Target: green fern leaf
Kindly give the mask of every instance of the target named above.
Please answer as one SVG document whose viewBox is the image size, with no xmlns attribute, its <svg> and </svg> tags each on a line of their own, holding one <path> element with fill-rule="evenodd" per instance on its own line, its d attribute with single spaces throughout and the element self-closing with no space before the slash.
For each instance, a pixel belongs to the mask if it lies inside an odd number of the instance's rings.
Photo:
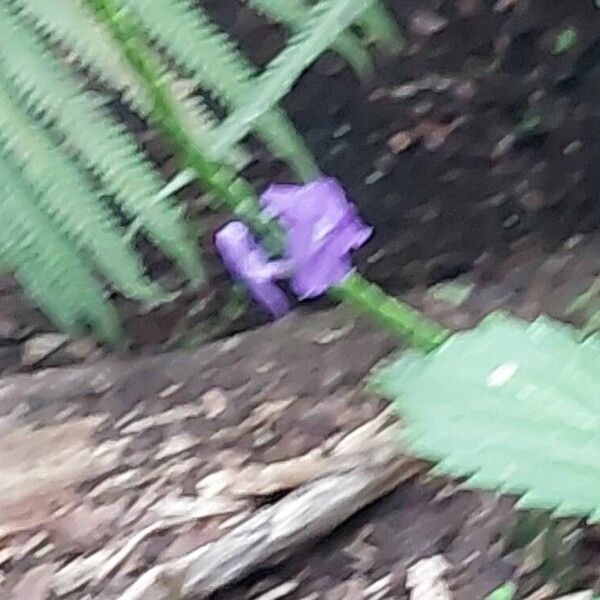
<svg viewBox="0 0 600 600">
<path fill-rule="evenodd" d="M 78 244 L 79 249 L 90 253 L 101 272 L 127 296 L 149 303 L 155 303 L 167 299 L 163 291 L 145 278 L 143 268 L 135 253 L 126 243 L 113 215 L 66 154 L 56 147 L 46 133 L 35 124 L 20 108 L 8 92 L 10 84 L 0 75 L 0 144 L 12 154 L 32 188 L 36 191 L 40 206 L 56 221 L 63 233 Z"/>
<path fill-rule="evenodd" d="M 291 89 L 302 72 L 332 44 L 342 31 L 346 29 L 367 9 L 372 6 L 375 0 L 322 0 L 312 8 L 302 30 L 293 36 L 284 50 L 273 59 L 263 74 L 255 79 L 251 91 L 247 94 L 244 104 L 226 119 L 215 131 L 215 141 L 218 151 L 238 142 L 245 137 L 257 121 L 272 109 Z"/>
<path fill-rule="evenodd" d="M 304 0 L 250 0 L 248 3 L 251 8 L 277 23 L 281 23 L 293 31 L 301 29 L 310 11 L 310 5 Z M 351 67 L 358 76 L 362 77 L 372 71 L 373 66 L 369 53 L 362 47 L 360 39 L 348 30 L 339 35 L 332 45 L 332 49 L 336 51 Z"/>
<path fill-rule="evenodd" d="M 600 521 L 600 400 L 596 391 L 600 389 L 600 338 L 578 343 L 578 331 L 544 317 L 530 324 L 499 313 L 486 318 L 475 330 L 454 334 L 438 349 L 425 355 L 410 351 L 375 376 L 376 386 L 393 401 L 405 425 L 404 436 L 411 453 L 435 462 L 434 473 L 456 477 L 466 477 L 468 486 L 521 495 L 520 507 L 550 510 L 561 516 L 589 517 L 593 521 Z"/>
<path fill-rule="evenodd" d="M 191 138 L 179 120 L 173 106 L 170 90 L 164 81 L 162 65 L 155 60 L 154 54 L 150 51 L 143 33 L 129 11 L 121 6 L 118 0 L 86 0 L 96 13 L 99 19 L 104 23 L 121 46 L 125 55 L 144 81 L 153 100 L 152 119 L 165 133 L 177 150 L 181 161 L 194 172 L 198 179 L 213 192 L 210 198 L 217 205 L 223 204 L 255 230 L 262 240 L 266 247 L 281 250 L 281 240 L 279 227 L 273 227 L 274 223 L 261 209 L 252 186 L 227 167 L 209 160 Z"/>
<path fill-rule="evenodd" d="M 159 3 L 152 0 L 121 0 L 131 10 L 150 36 L 182 70 L 197 79 L 198 84 L 205 88 L 226 106 L 234 110 L 244 105 L 256 70 L 245 58 L 229 38 L 216 27 L 200 7 L 193 6 L 190 0 L 163 0 Z M 312 179 L 319 174 L 310 152 L 285 115 L 273 103 L 269 112 L 265 112 L 255 124 L 256 130 L 275 155 L 287 160 L 301 178 Z M 213 156 L 222 159 L 235 144 L 218 144 L 218 136 L 214 133 L 208 136 L 213 150 Z"/>
<path fill-rule="evenodd" d="M 32 298 L 53 321 L 69 333 L 76 335 L 83 333 L 86 326 L 90 326 L 99 339 L 114 344 L 121 342 L 123 337 L 116 311 L 104 298 L 103 289 L 90 273 L 70 243 L 56 232 L 45 214 L 38 209 L 32 201 L 34 193 L 22 180 L 16 165 L 5 155 L 0 155 L 0 213 L 3 225 L 0 229 L 0 261 L 13 270 L 16 278 L 24 287 Z"/>
<path fill-rule="evenodd" d="M 63 0 L 58 11 L 55 4 L 46 0 L 9 0 L 10 4 L 18 15 L 28 23 L 34 26 L 37 32 L 52 43 L 59 44 L 77 55 L 83 65 L 108 86 L 121 93 L 125 102 L 143 118 L 148 118 L 151 108 L 151 101 L 137 75 L 131 68 L 110 36 L 94 19 L 87 9 L 77 0 Z M 216 117 L 200 97 L 194 96 L 192 87 L 173 77 L 171 83 L 175 98 L 178 102 L 180 117 L 199 145 L 204 146 L 204 151 L 210 155 L 210 148 L 204 139 L 217 123 Z M 231 161 L 232 166 L 242 169 L 249 161 L 248 154 L 238 147 L 233 147 L 227 154 L 226 159 Z"/>
<path fill-rule="evenodd" d="M 131 135 L 109 115 L 98 98 L 82 90 L 79 81 L 46 51 L 32 32 L 14 17 L 4 4 L 0 4 L 0 69 L 14 87 L 20 99 L 48 125 L 64 136 L 67 147 L 72 150 L 86 168 L 90 169 L 102 183 L 105 190 L 113 195 L 125 214 L 136 221 L 154 242 L 176 261 L 193 281 L 198 281 L 202 274 L 196 246 L 191 239 L 180 209 L 165 201 L 159 202 L 155 199 L 163 186 L 161 178 L 141 153 Z"/>
</svg>

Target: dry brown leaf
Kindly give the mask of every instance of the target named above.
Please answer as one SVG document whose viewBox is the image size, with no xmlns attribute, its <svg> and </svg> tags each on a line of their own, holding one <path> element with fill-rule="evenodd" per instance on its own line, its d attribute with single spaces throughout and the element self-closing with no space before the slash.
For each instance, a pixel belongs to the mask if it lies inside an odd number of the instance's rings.
<svg viewBox="0 0 600 600">
<path fill-rule="evenodd" d="M 200 405 L 192 404 L 186 404 L 177 406 L 173 408 L 145 418 L 133 422 L 124 427 L 123 432 L 127 434 L 135 434 L 140 433 L 147 429 L 171 424 L 178 421 L 182 421 L 190 418 L 203 416 L 203 409 Z"/>
<path fill-rule="evenodd" d="M 250 465 L 242 469 L 232 477 L 228 490 L 235 497 L 261 496 L 270 495 L 277 492 L 295 488 L 302 484 L 314 479 L 324 473 L 329 463 L 328 459 L 317 449 L 305 455 L 295 458 L 266 465 Z"/>
<path fill-rule="evenodd" d="M 48 528 L 52 534 L 53 539 L 62 546 L 82 552 L 88 551 L 98 545 L 110 532 L 111 526 L 120 516 L 124 508 L 123 503 L 115 503 L 110 505 L 95 507 L 85 502 L 69 512 L 59 517 L 49 524 Z"/>
<path fill-rule="evenodd" d="M 0 527 L 0 537 L 41 524 L 46 521 L 59 505 L 66 505 L 72 500 L 75 490 L 82 482 L 98 476 L 113 468 L 118 462 L 122 449 L 122 444 L 111 442 L 98 446 L 93 439 L 93 435 L 99 425 L 104 421 L 104 417 L 90 417 L 34 430 L 27 426 L 13 431 L 0 439 L 0 478 L 3 484 L 0 506 L 3 521 Z"/>
<path fill-rule="evenodd" d="M 11 600 L 45 600 L 50 597 L 52 579 L 55 569 L 55 565 L 51 564 L 42 564 L 28 571 L 17 583 L 12 590 L 10 596 Z"/>
<path fill-rule="evenodd" d="M 242 510 L 246 507 L 246 503 L 223 496 L 219 497 L 198 497 L 182 496 L 177 493 L 170 493 L 159 501 L 151 508 L 151 512 L 161 519 L 175 519 L 183 521 L 190 521 L 231 514 Z"/>
</svg>

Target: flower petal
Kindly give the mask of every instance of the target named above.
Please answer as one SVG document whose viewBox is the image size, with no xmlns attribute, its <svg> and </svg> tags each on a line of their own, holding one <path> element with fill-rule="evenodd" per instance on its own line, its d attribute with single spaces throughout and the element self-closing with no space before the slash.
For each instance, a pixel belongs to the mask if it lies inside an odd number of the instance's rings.
<svg viewBox="0 0 600 600">
<path fill-rule="evenodd" d="M 334 178 L 321 178 L 306 185 L 271 185 L 261 197 L 262 204 L 269 213 L 277 218 L 287 231 L 287 258 L 293 266 L 292 289 L 301 298 L 312 298 L 320 295 L 333 285 L 337 285 L 352 272 L 352 264 L 349 257 L 351 251 L 363 245 L 372 233 L 372 229 L 361 221 L 354 206 L 347 200 L 344 190 Z"/>
<path fill-rule="evenodd" d="M 275 317 L 283 316 L 289 309 L 289 303 L 283 292 L 273 281 L 286 275 L 289 269 L 289 263 L 285 261 L 270 261 L 264 251 L 256 242 L 247 226 L 239 221 L 233 221 L 224 226 L 215 234 L 215 244 L 227 269 L 235 279 L 244 283 L 255 300 Z"/>
</svg>

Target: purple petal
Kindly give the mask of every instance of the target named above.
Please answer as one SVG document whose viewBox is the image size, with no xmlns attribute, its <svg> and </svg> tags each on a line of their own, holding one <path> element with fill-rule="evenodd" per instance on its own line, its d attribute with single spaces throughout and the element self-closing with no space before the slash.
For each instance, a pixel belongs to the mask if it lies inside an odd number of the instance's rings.
<svg viewBox="0 0 600 600">
<path fill-rule="evenodd" d="M 352 272 L 352 264 L 349 255 L 351 251 L 362 246 L 373 231 L 361 221 L 354 206 L 347 200 L 344 190 L 334 178 L 321 178 L 307 185 L 271 185 L 261 197 L 262 204 L 269 213 L 277 218 L 287 231 L 287 258 L 293 266 L 292 289 L 301 298 L 312 298 L 320 295 L 333 285 L 337 285 Z"/>
<path fill-rule="evenodd" d="M 318 221 L 322 224 L 320 228 L 332 227 L 345 217 L 347 212 L 353 208 L 347 201 L 344 190 L 334 178 L 320 178 L 313 182 L 303 185 L 276 184 L 269 187 L 261 196 L 261 203 L 269 213 L 281 220 L 282 224 L 289 226 L 299 223 L 312 224 Z"/>
<path fill-rule="evenodd" d="M 285 295 L 273 280 L 283 277 L 289 269 L 289 264 L 285 261 L 270 261 L 264 251 L 256 242 L 246 225 L 238 221 L 233 221 L 224 226 L 215 234 L 215 244 L 227 269 L 235 279 L 244 283 L 255 300 L 277 318 L 282 316 L 289 311 L 289 304 Z"/>
<path fill-rule="evenodd" d="M 352 220 L 341 224 L 301 263 L 296 264 L 292 281 L 292 287 L 294 291 L 301 299 L 317 297 L 322 294 L 331 286 L 340 284 L 353 270 L 349 252 L 362 246 L 371 235 L 372 229 L 357 220 Z"/>
</svg>

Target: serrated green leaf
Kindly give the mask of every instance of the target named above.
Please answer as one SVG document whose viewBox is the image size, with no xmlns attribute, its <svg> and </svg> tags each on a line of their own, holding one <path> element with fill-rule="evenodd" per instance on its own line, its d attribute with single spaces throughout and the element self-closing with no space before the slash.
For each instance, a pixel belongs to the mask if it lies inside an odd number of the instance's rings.
<svg viewBox="0 0 600 600">
<path fill-rule="evenodd" d="M 157 3 L 153 0 L 122 0 L 146 30 L 148 34 L 181 69 L 195 78 L 198 83 L 228 107 L 234 110 L 245 104 L 248 92 L 254 85 L 255 68 L 243 55 L 229 37 L 215 26 L 201 7 L 193 5 L 190 0 L 163 0 Z M 273 103 L 256 124 L 256 130 L 276 155 L 288 161 L 302 179 L 311 179 L 318 175 L 318 170 L 310 152 L 285 115 Z M 214 130 L 207 140 L 217 158 L 221 159 L 236 144 L 218 143 L 219 136 Z"/>
<path fill-rule="evenodd" d="M 60 5 L 60 10 L 56 10 L 56 5 L 46 0 L 8 0 L 20 17 L 34 25 L 37 31 L 51 42 L 56 43 L 75 53 L 83 65 L 102 81 L 122 94 L 123 100 L 143 118 L 147 118 L 151 110 L 151 101 L 137 75 L 125 59 L 107 31 L 97 23 L 84 5 L 78 0 L 63 0 Z M 207 135 L 218 122 L 215 115 L 199 96 L 193 94 L 193 86 L 186 85 L 173 76 L 171 83 L 175 98 L 178 103 L 179 115 L 198 144 L 210 155 L 211 149 L 205 140 Z M 234 166 L 241 169 L 249 162 L 249 156 L 240 147 L 232 147 L 224 158 Z"/>
<path fill-rule="evenodd" d="M 14 16 L 5 5 L 0 3 L 0 70 L 11 83 L 22 102 L 48 125 L 65 138 L 65 144 L 88 170 L 93 172 L 102 183 L 107 193 L 112 194 L 124 213 L 141 224 L 143 230 L 167 254 L 172 257 L 193 281 L 198 281 L 202 275 L 197 249 L 186 226 L 181 209 L 166 201 L 155 201 L 165 183 L 139 150 L 134 138 L 110 116 L 96 96 L 82 90 L 81 83 L 40 44 L 34 33 Z"/>
<path fill-rule="evenodd" d="M 435 472 L 453 477 L 468 477 L 467 485 L 520 495 L 522 507 L 555 511 L 573 516 L 588 517 L 600 509 L 600 384 L 600 342 L 595 338 L 579 344 L 576 329 L 543 317 L 530 324 L 499 312 L 487 318 L 475 330 L 454 334 L 442 346 L 428 354 L 408 353 L 376 375 L 376 386 L 393 402 L 406 425 L 405 436 L 411 452 L 436 463 Z"/>
<path fill-rule="evenodd" d="M 124 239 L 124 233 L 117 224 L 115 217 L 67 155 L 54 145 L 48 134 L 26 115 L 10 95 L 8 82 L 0 74 L 0 145 L 13 155 L 28 182 L 35 191 L 37 200 L 65 236 L 74 240 L 80 250 L 89 253 L 99 270 L 127 296 L 149 303 L 155 303 L 167 298 L 166 294 L 145 277 L 143 267 L 135 253 Z"/>
<path fill-rule="evenodd" d="M 372 5 L 375 0 L 322 0 L 311 9 L 302 29 L 291 38 L 287 45 L 269 64 L 264 72 L 256 78 L 251 89 L 244 98 L 244 103 L 225 120 L 215 131 L 215 142 L 218 149 L 227 147 L 238 142 L 245 137 L 257 121 L 270 111 L 291 89 L 303 71 L 319 57 L 335 40 L 340 33 L 346 29 Z"/>
<path fill-rule="evenodd" d="M 36 207 L 33 201 L 34 193 L 21 178 L 17 167 L 8 156 L 0 154 L 0 213 L 3 225 L 0 229 L 0 261 L 11 269 L 32 298 L 53 321 L 71 334 L 82 334 L 88 325 L 99 339 L 115 344 L 123 340 L 118 316 L 113 306 L 105 300 L 102 287 L 94 278 L 69 241 L 56 232 L 45 214 Z"/>
<path fill-rule="evenodd" d="M 282 24 L 293 31 L 297 31 L 303 27 L 304 23 L 310 12 L 310 4 L 303 0 L 249 0 L 248 5 L 274 22 Z M 330 47 L 339 54 L 351 67 L 358 76 L 362 77 L 373 69 L 372 61 L 368 52 L 361 44 L 361 40 L 349 30 L 341 33 Z"/>
</svg>

